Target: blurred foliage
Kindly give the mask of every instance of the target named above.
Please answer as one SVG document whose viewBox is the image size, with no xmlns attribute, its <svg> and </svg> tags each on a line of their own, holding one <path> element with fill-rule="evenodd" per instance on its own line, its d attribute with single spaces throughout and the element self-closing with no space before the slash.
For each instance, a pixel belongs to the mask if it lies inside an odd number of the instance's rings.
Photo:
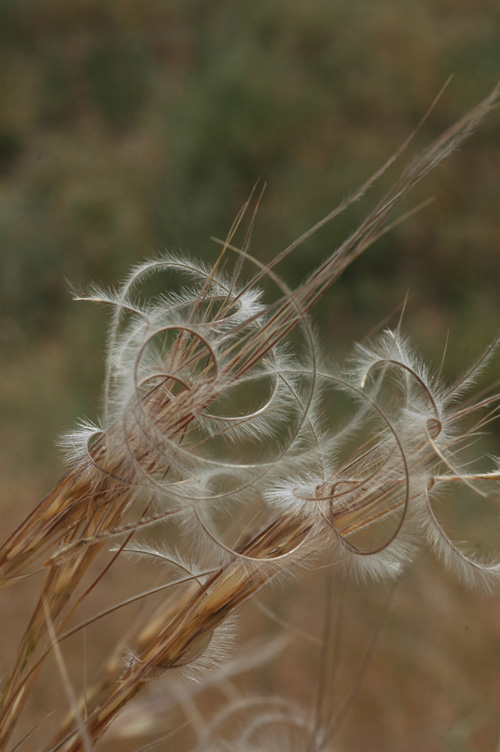
<svg viewBox="0 0 500 752">
<path fill-rule="evenodd" d="M 451 72 L 457 76 L 416 141 L 424 143 L 490 90 L 500 70 L 500 48 L 497 37 L 500 8 L 497 2 L 482 0 L 470 6 L 446 0 L 359 2 L 313 0 L 309 3 L 258 0 L 250 4 L 126 0 L 122 2 L 1 0 L 0 7 L 0 161 L 0 187 L 2 339 L 9 344 L 28 338 L 60 333 L 69 300 L 65 280 L 114 282 L 131 263 L 164 247 L 182 247 L 202 256 L 213 252 L 208 237 L 223 234 L 257 178 L 270 180 L 258 226 L 255 251 L 268 258 L 322 215 L 381 164 L 415 126 Z M 486 314 L 492 314 L 483 298 L 495 295 L 497 220 L 493 219 L 500 193 L 495 165 L 498 128 L 492 117 L 479 134 L 422 191 L 438 195 L 437 205 L 398 229 L 346 276 L 339 295 L 345 323 L 360 317 L 374 324 L 409 287 L 442 334 L 453 315 L 465 319 L 481 297 Z M 296 281 L 350 230 L 364 209 L 357 209 L 313 239 L 285 271 L 291 281 Z"/>
</svg>

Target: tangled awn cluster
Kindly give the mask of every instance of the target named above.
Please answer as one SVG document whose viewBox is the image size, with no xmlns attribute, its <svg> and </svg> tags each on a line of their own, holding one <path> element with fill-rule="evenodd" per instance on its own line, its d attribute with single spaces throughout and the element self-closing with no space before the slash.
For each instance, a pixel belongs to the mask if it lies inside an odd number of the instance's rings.
<svg viewBox="0 0 500 752">
<path fill-rule="evenodd" d="M 71 467 L 57 486 L 0 548 L 1 583 L 7 586 L 29 575 L 38 562 L 47 570 L 38 601 L 2 693 L 0 703 L 0 750 L 5 746 L 45 658 L 57 644 L 123 604 L 76 625 L 72 620 L 82 602 L 123 554 L 161 562 L 176 574 L 167 584 L 134 597 L 138 601 L 162 591 L 170 594 L 124 637 L 126 644 L 113 654 L 81 701 L 77 699 L 53 739 L 51 750 L 90 750 L 123 707 L 153 678 L 173 670 L 199 672 L 218 662 L 228 644 L 234 610 L 273 578 L 308 565 L 319 557 L 358 578 L 397 578 L 423 540 L 465 579 L 492 588 L 500 578 L 500 562 L 482 560 L 453 543 L 436 517 L 432 502 L 459 481 L 482 495 L 486 486 L 500 480 L 498 465 L 483 473 L 463 466 L 462 449 L 495 414 L 499 395 L 462 401 L 495 351 L 499 338 L 455 384 L 447 385 L 421 363 L 397 328 L 358 348 L 345 370 L 331 369 L 321 356 L 306 313 L 349 264 L 384 232 L 386 219 L 403 196 L 466 137 L 496 101 L 497 91 L 413 161 L 369 217 L 297 290 L 288 289 L 276 269 L 310 235 L 364 193 L 400 152 L 354 195 L 266 266 L 248 253 L 250 232 L 241 248 L 233 242 L 249 203 L 244 207 L 213 266 L 169 254 L 136 267 L 118 291 L 89 290 L 78 298 L 105 304 L 112 309 L 102 425 L 83 425 L 65 439 Z M 231 747 L 240 750 L 276 748 L 277 740 L 265 741 L 267 722 L 292 725 L 312 750 L 326 749 L 330 741 L 301 714 L 291 712 L 275 700 Z M 330 407 L 350 400 L 357 408 L 339 428 Z M 215 738 L 226 717 L 219 717 L 208 730 L 201 749 L 219 749 Z M 150 532 L 160 525 L 168 525 L 171 547 L 154 545 Z M 90 563 L 111 548 L 103 573 L 92 580 Z M 154 293 L 157 276 L 166 278 L 169 292 Z M 73 595 L 85 576 L 91 578 L 82 595 Z M 277 292 L 270 302 L 261 290 L 271 285 Z"/>
</svg>

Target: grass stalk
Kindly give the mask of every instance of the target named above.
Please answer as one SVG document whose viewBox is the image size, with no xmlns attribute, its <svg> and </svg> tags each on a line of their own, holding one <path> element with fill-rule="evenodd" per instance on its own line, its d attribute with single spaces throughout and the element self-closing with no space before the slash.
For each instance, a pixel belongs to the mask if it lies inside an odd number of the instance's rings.
<svg viewBox="0 0 500 752">
<path fill-rule="evenodd" d="M 0 695 L 0 750 L 6 750 L 20 713 L 53 646 L 76 630 L 70 626 L 85 601 L 126 552 L 138 532 L 164 521 L 196 524 L 215 557 L 212 573 L 187 583 L 181 593 L 162 602 L 128 638 L 130 657 L 125 663 L 121 647 L 110 656 L 101 673 L 60 726 L 49 748 L 66 752 L 84 751 L 100 739 L 123 708 L 157 675 L 192 664 L 240 606 L 278 575 L 288 573 L 320 551 L 335 547 L 340 565 L 396 575 L 411 547 L 405 530 L 419 524 L 434 547 L 444 546 L 465 573 L 466 565 L 492 579 L 499 570 L 463 556 L 442 534 L 430 505 L 435 488 L 458 481 L 469 484 L 498 481 L 498 472 L 468 474 L 458 469 L 454 451 L 474 433 L 456 433 L 455 426 L 463 415 L 453 404 L 493 353 L 493 349 L 448 392 L 421 368 L 398 333 L 386 335 L 375 345 L 359 349 L 357 366 L 342 378 L 322 369 L 306 314 L 341 273 L 382 234 L 391 213 L 408 191 L 467 137 L 498 99 L 498 89 L 416 158 L 361 225 L 295 290 L 290 290 L 276 273 L 274 263 L 265 266 L 248 253 L 249 231 L 242 249 L 233 240 L 248 205 L 237 219 L 213 268 L 167 257 L 138 266 L 116 296 L 96 291 L 86 298 L 110 304 L 114 310 L 106 384 L 106 411 L 102 426 L 83 433 L 76 461 L 52 491 L 0 547 L 0 588 L 41 571 L 45 572 L 36 603 Z M 328 458 L 344 435 L 326 439 L 317 405 L 321 397 L 320 383 L 350 391 L 363 406 L 345 434 L 355 435 L 370 413 L 378 422 L 378 430 L 335 466 Z M 231 499 L 256 499 L 272 508 L 260 530 L 235 547 L 221 541 L 206 521 L 205 510 L 228 504 Z M 278 421 L 289 443 L 273 460 L 253 463 L 217 457 L 217 445 L 272 438 Z M 166 270 L 181 272 L 196 280 L 190 293 L 159 297 L 153 305 L 141 305 L 133 295 L 134 288 L 152 273 Z M 238 387 L 248 387 L 264 377 L 274 382 L 268 401 L 248 414 L 220 415 L 216 407 Z M 361 550 L 351 537 L 395 516 L 401 514 L 392 536 L 369 552 Z M 302 327 L 312 358 L 306 369 L 291 360 L 281 344 L 296 327 Z M 395 371 L 404 400 L 395 406 L 383 403 L 383 381 Z M 262 304 L 255 287 L 264 276 L 278 287 L 278 299 Z M 277 257 L 281 263 L 297 246 L 337 214 L 335 210 Z M 116 539 L 119 546 L 97 576 L 91 574 L 93 564 Z M 490 417 L 477 424 L 481 428 L 496 412 L 497 395 L 467 409 L 491 408 Z M 372 178 L 341 206 L 342 210 L 372 186 Z M 232 275 L 225 274 L 229 255 L 237 256 Z M 244 268 L 251 270 L 240 284 Z"/>
</svg>

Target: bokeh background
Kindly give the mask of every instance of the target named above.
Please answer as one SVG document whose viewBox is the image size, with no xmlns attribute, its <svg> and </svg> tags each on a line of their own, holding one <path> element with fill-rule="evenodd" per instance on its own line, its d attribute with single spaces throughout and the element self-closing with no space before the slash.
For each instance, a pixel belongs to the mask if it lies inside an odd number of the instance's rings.
<svg viewBox="0 0 500 752">
<path fill-rule="evenodd" d="M 167 247 L 210 259 L 217 250 L 210 236 L 223 237 L 257 180 L 268 182 L 253 240 L 254 255 L 268 260 L 326 213 L 376 170 L 412 131 L 450 75 L 455 76 L 409 151 L 429 142 L 487 94 L 500 76 L 500 7 L 497 0 L 307 0 L 254 0 L 250 3 L 173 0 L 67 1 L 0 0 L 0 510 L 2 534 L 12 527 L 56 481 L 64 466 L 55 442 L 80 417 L 98 415 L 106 326 L 106 312 L 72 302 L 68 282 L 85 287 L 91 280 L 110 286 L 125 275 L 131 265 Z M 312 313 L 327 353 L 339 360 L 411 292 L 403 326 L 426 356 L 438 364 L 449 332 L 444 374 L 459 372 L 488 342 L 500 326 L 500 121 L 494 111 L 475 135 L 416 190 L 401 212 L 432 195 L 435 202 L 394 229 L 349 270 Z M 495 750 L 500 732 L 497 701 L 500 646 L 500 611 L 496 599 L 466 591 L 428 557 L 418 562 L 398 589 L 377 648 L 338 736 L 340 750 Z M 395 167 L 368 196 L 298 249 L 281 272 L 289 284 L 297 283 L 352 230 L 398 173 Z M 367 645 L 386 597 L 384 588 L 353 588 L 346 611 L 345 688 L 351 664 Z M 299 699 L 314 682 L 314 660 L 306 666 L 289 654 L 273 678 L 273 689 Z M 2 627 L 14 632 L 30 610 L 29 596 L 24 592 L 2 599 Z M 302 596 L 288 594 L 302 627 L 322 596 L 312 585 Z"/>
</svg>

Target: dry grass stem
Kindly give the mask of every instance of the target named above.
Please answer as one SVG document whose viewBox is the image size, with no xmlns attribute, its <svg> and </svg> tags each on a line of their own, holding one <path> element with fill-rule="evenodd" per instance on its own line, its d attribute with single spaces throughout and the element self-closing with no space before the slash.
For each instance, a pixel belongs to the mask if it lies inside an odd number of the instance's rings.
<svg viewBox="0 0 500 752">
<path fill-rule="evenodd" d="M 358 348 L 350 366 L 341 372 L 328 369 L 319 353 L 307 313 L 347 267 L 388 229 L 390 214 L 411 188 L 465 139 L 497 101 L 498 89 L 414 159 L 364 222 L 295 290 L 289 289 L 275 269 L 310 236 L 365 193 L 394 160 L 395 156 L 349 199 L 266 265 L 250 256 L 249 245 L 256 207 L 242 248 L 235 238 L 252 200 L 242 208 L 212 269 L 185 257 L 166 256 L 137 266 L 117 293 L 92 289 L 79 299 L 104 303 L 112 309 L 103 424 L 83 427 L 67 439 L 73 463 L 59 483 L 0 547 L 0 585 L 7 587 L 43 570 L 41 590 L 0 695 L 0 750 L 5 750 L 46 657 L 69 637 L 123 606 L 169 589 L 123 637 L 128 651 L 120 644 L 65 719 L 47 749 L 74 752 L 94 746 L 127 703 L 155 677 L 219 661 L 219 641 L 237 609 L 270 581 L 310 565 L 318 556 L 359 578 L 398 577 L 422 539 L 465 579 L 492 589 L 500 577 L 497 561 L 483 561 L 456 546 L 441 527 L 433 507 L 434 497 L 459 482 L 481 495 L 500 479 L 496 466 L 486 471 L 462 467 L 461 451 L 498 412 L 496 393 L 462 406 L 460 400 L 492 356 L 498 339 L 466 374 L 450 387 L 421 364 L 397 328 Z M 126 556 L 158 560 L 181 576 L 75 625 L 84 604 L 110 571 Z M 330 430 L 324 417 L 333 393 L 358 405 L 356 415 L 342 429 Z M 295 723 L 308 738 L 311 752 L 325 750 L 330 741 L 318 728 L 323 714 L 319 701 L 316 722 L 296 716 Z M 166 274 L 172 289 L 148 299 L 142 288 L 157 274 Z M 168 526 L 166 540 L 178 542 L 167 550 L 146 539 Z M 292 722 L 278 702 L 269 717 L 280 723 Z M 258 284 L 265 281 L 277 291 L 273 300 L 264 300 Z M 301 355 L 296 354 L 289 334 L 300 329 Z M 247 739 L 258 738 L 258 725 L 247 728 Z"/>
</svg>

